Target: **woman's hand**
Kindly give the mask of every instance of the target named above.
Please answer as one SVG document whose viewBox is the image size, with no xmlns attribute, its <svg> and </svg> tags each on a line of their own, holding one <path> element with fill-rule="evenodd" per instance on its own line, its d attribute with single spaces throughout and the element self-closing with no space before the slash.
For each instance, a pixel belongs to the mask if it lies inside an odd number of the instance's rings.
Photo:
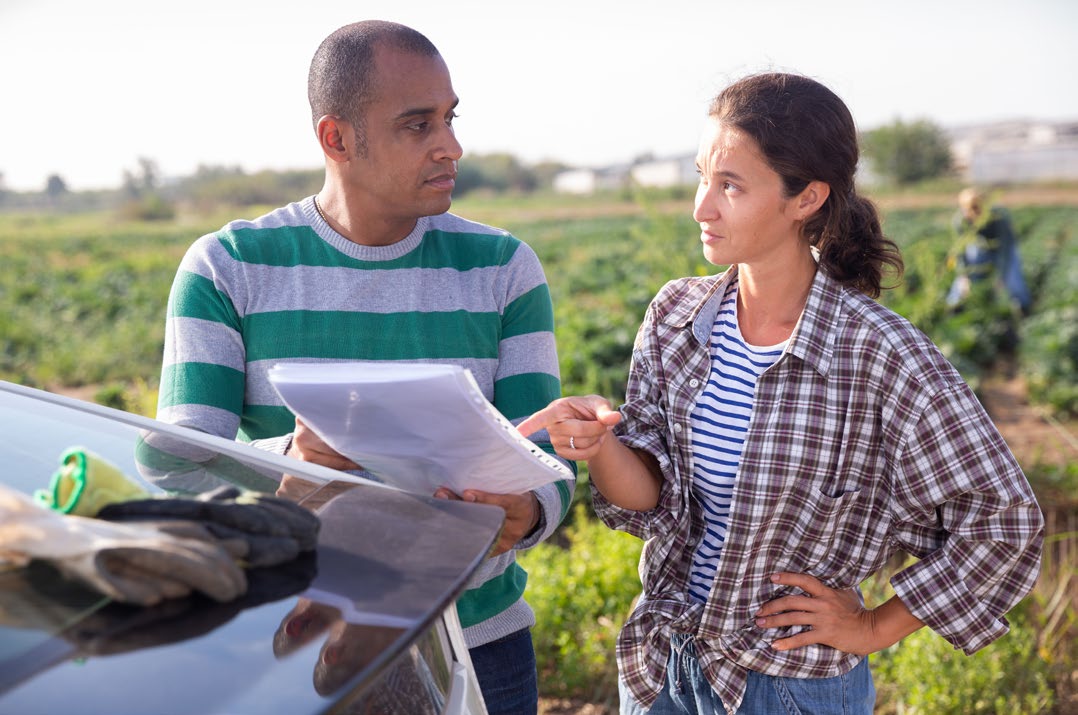
<svg viewBox="0 0 1078 715">
<path fill-rule="evenodd" d="M 867 609 L 861 605 L 856 589 L 832 589 L 808 574 L 778 573 L 771 576 L 772 582 L 800 588 L 805 594 L 780 597 L 763 605 L 756 614 L 755 624 L 766 629 L 791 626 L 809 626 L 809 630 L 773 642 L 771 646 L 777 650 L 784 651 L 812 644 L 828 645 L 841 651 L 865 656 L 890 646 L 924 625 L 920 620 L 913 616 L 897 596 L 875 609 Z"/>
<path fill-rule="evenodd" d="M 545 428 L 550 436 L 551 443 L 557 454 L 567 459 L 578 460 L 588 460 L 595 456 L 611 432 L 612 427 L 620 421 L 621 417 L 608 400 L 598 395 L 559 398 L 545 408 L 533 414 L 518 425 L 518 431 L 525 437 Z"/>
<path fill-rule="evenodd" d="M 558 399 L 518 424 L 518 431 L 525 437 L 545 428 L 556 453 L 563 458 L 587 462 L 591 482 L 607 500 L 620 507 L 638 511 L 648 511 L 658 504 L 662 475 L 656 459 L 646 452 L 632 449 L 623 445 L 613 433 L 613 427 L 621 421 L 621 413 L 613 409 L 609 400 L 597 395 L 567 397 Z"/>
</svg>

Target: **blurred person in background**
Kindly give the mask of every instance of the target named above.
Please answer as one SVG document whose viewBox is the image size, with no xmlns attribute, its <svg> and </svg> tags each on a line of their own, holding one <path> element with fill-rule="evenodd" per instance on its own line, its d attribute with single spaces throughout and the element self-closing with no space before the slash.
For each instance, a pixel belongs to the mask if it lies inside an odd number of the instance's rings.
<svg viewBox="0 0 1078 715">
<path fill-rule="evenodd" d="M 947 303 L 950 308 L 958 307 L 970 294 L 973 284 L 985 281 L 1001 284 L 1010 300 L 1024 316 L 1028 316 L 1032 306 L 1032 299 L 1023 274 L 1021 260 L 1018 250 L 1018 240 L 1009 211 L 1003 206 L 987 204 L 985 192 L 969 186 L 960 192 L 958 198 L 959 208 L 953 219 L 953 225 L 958 238 L 957 274 L 948 293 Z"/>
<path fill-rule="evenodd" d="M 883 235 L 877 209 L 854 188 L 859 146 L 854 121 L 843 100 L 812 78 L 767 72 L 732 83 L 713 100 L 696 159 L 700 178 L 694 211 L 707 261 L 729 268 L 719 275 L 673 279 L 652 300 L 636 338 L 624 404 L 616 411 L 603 396 L 563 397 L 518 425 L 523 434 L 546 428 L 559 455 L 588 463 L 595 511 L 606 524 L 645 539 L 639 570 L 644 589 L 622 630 L 616 648 L 622 713 L 734 713 L 746 715 L 799 712 L 870 715 L 876 696 L 867 656 L 890 646 L 926 625 L 964 653 L 974 653 L 1008 632 L 1005 614 L 1031 590 L 1037 578 L 1044 535 L 1042 513 L 1021 468 L 967 383 L 921 331 L 877 301 L 885 269 L 902 270 L 898 247 Z M 918 558 L 892 577 L 893 598 L 868 608 L 858 586 L 901 550 Z"/>
</svg>

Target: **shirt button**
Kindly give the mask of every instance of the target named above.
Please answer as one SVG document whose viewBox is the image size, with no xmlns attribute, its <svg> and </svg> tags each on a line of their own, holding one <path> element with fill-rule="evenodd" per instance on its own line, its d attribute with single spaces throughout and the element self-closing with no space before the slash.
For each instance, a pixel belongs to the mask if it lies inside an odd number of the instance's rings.
<svg viewBox="0 0 1078 715">
<path fill-rule="evenodd" d="M 674 431 L 678 433 L 682 432 L 682 426 L 679 422 L 674 425 Z"/>
<path fill-rule="evenodd" d="M 689 381 L 689 383 L 690 387 L 695 388 L 700 384 L 698 380 L 694 378 Z"/>
</svg>

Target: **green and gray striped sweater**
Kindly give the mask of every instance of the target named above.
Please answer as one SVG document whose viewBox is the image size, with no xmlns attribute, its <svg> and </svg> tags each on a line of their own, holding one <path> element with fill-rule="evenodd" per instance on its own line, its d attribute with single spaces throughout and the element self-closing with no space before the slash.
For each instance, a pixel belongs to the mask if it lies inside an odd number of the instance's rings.
<svg viewBox="0 0 1078 715">
<path fill-rule="evenodd" d="M 561 395 L 549 289 L 535 251 L 506 232 L 446 214 L 420 219 L 410 235 L 392 246 L 359 246 L 336 233 L 319 217 L 310 196 L 252 221 L 235 221 L 193 243 L 180 265 L 169 300 L 158 419 L 226 437 L 255 441 L 263 448 L 283 452 L 295 420 L 267 379 L 267 370 L 280 361 L 427 361 L 459 364 L 469 369 L 486 396 L 509 420 L 517 422 Z M 475 647 L 535 623 L 533 613 L 522 597 L 527 577 L 512 551 L 486 560 L 457 603 L 468 646 Z M 570 478 L 536 491 L 543 510 L 540 529 L 516 547 L 528 548 L 548 537 L 567 513 L 575 486 Z M 549 452 L 545 434 L 534 437 Z"/>
</svg>

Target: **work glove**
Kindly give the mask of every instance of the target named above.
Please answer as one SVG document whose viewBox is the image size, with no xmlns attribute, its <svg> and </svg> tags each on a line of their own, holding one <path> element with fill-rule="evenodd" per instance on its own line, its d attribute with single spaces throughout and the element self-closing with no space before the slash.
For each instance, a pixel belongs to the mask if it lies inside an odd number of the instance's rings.
<svg viewBox="0 0 1078 715">
<path fill-rule="evenodd" d="M 220 602 L 227 602 L 243 594 L 247 587 L 245 574 L 225 548 L 207 530 L 187 529 L 190 538 L 165 533 L 148 525 L 120 524 L 73 515 L 66 515 L 41 507 L 28 497 L 7 487 L 0 486 L 0 561 L 22 567 L 34 560 L 46 561 L 64 574 L 117 601 L 142 605 L 153 605 L 163 600 L 200 592 Z"/>
<path fill-rule="evenodd" d="M 224 486 L 191 498 L 162 497 L 113 503 L 103 508 L 98 514 L 99 519 L 120 522 L 153 522 L 157 528 L 168 529 L 167 522 L 193 522 L 199 524 L 216 537 L 234 546 L 237 541 L 245 542 L 248 550 L 241 558 L 247 567 L 273 566 L 294 559 L 302 552 L 316 548 L 320 522 L 316 515 L 290 501 L 260 492 L 243 491 L 233 486 Z"/>
<path fill-rule="evenodd" d="M 106 504 L 131 499 L 147 498 L 147 491 L 104 458 L 82 447 L 73 447 L 60 454 L 61 465 L 53 474 L 48 489 L 35 492 L 35 500 L 61 513 L 92 517 Z"/>
<path fill-rule="evenodd" d="M 61 635 L 78 648 L 79 655 L 84 657 L 116 654 L 189 640 L 210 632 L 233 619 L 244 610 L 292 596 L 306 589 L 315 575 L 315 553 L 311 552 L 291 562 L 270 568 L 243 570 L 249 585 L 246 593 L 227 603 L 214 602 L 194 596 L 181 599 L 170 599 L 150 608 L 134 608 L 117 604 L 110 604 L 65 630 Z"/>
<path fill-rule="evenodd" d="M 249 588 L 243 595 L 226 603 L 213 602 L 199 595 L 167 600 L 149 607 L 138 607 L 117 603 L 104 604 L 101 594 L 81 583 L 67 579 L 54 567 L 43 561 L 33 561 L 27 567 L 0 572 L 0 627 L 33 630 L 64 639 L 74 647 L 73 657 L 108 655 L 173 643 L 198 637 L 229 621 L 243 610 L 291 596 L 306 589 L 316 575 L 315 552 L 310 552 L 291 562 L 273 568 L 245 570 Z M 4 688 L 5 678 L 0 673 L 0 690 Z"/>
</svg>

